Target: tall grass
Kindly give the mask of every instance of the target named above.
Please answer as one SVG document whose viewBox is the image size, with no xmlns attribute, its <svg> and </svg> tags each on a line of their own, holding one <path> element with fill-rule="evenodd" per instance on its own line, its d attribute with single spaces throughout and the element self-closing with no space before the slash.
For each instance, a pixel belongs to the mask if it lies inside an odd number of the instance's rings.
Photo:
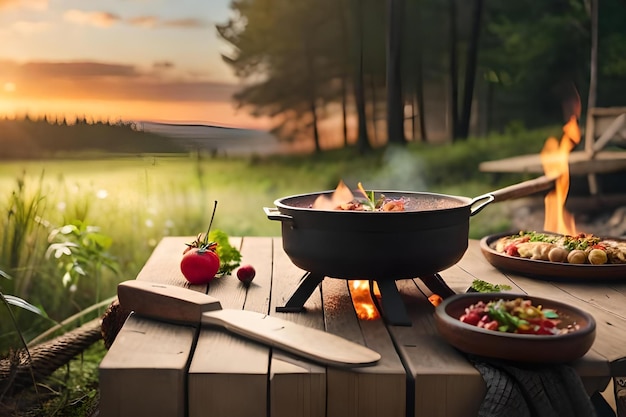
<svg viewBox="0 0 626 417">
<path fill-rule="evenodd" d="M 41 216 L 45 210 L 45 201 L 42 193 L 41 186 L 43 175 L 39 178 L 39 182 L 33 192 L 29 193 L 26 187 L 26 183 L 23 173 L 16 181 L 16 187 L 8 197 L 2 225 L 2 246 L 0 250 L 0 264 L 13 275 L 20 278 L 12 281 L 8 291 L 21 297 L 27 296 L 29 291 L 35 266 L 42 259 L 39 243 L 42 237 Z"/>
</svg>

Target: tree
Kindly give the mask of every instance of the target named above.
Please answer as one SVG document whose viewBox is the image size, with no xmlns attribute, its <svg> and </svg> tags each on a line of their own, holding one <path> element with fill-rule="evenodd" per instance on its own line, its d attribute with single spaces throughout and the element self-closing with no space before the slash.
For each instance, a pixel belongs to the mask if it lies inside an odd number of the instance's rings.
<svg viewBox="0 0 626 417">
<path fill-rule="evenodd" d="M 474 97 L 474 86 L 476 79 L 478 50 L 479 48 L 479 40 L 482 24 L 483 0 L 475 0 L 472 16 L 470 37 L 467 52 L 465 68 L 464 91 L 463 96 L 462 107 L 458 129 L 458 134 L 459 138 L 465 139 L 469 136 L 470 130 L 470 122 L 472 111 L 472 104 Z"/>
<path fill-rule="evenodd" d="M 493 96 L 492 117 L 496 125 L 504 125 L 514 118 L 532 127 L 561 120 L 561 85 L 576 85 L 585 95 L 588 82 L 589 30 L 589 19 L 582 0 L 560 0 L 552 2 L 537 2 L 530 0 L 521 0 L 517 2 L 488 2 L 485 11 L 485 29 L 479 63 L 484 74 L 488 74 L 493 89 Z"/>
<path fill-rule="evenodd" d="M 388 8 L 387 25 L 387 124 L 388 142 L 396 144 L 405 144 L 406 140 L 404 130 L 404 103 L 402 77 L 402 46 L 404 22 L 405 0 L 387 0 Z"/>
<path fill-rule="evenodd" d="M 428 35 L 424 27 L 424 20 L 422 17 L 424 5 L 424 0 L 408 2 L 405 25 L 407 41 L 403 49 L 403 53 L 406 58 L 405 63 L 406 70 L 404 79 L 407 92 L 412 98 L 411 102 L 412 106 L 412 114 L 411 118 L 414 141 L 418 138 L 422 141 L 426 142 L 428 140 L 426 127 L 425 110 L 424 83 L 424 38 Z"/>
<path fill-rule="evenodd" d="M 364 77 L 364 60 L 365 48 L 363 14 L 363 6 L 360 0 L 355 0 L 356 44 L 356 69 L 354 73 L 354 93 L 357 115 L 357 147 L 360 152 L 365 152 L 371 148 L 367 131 L 367 122 Z"/>
<path fill-rule="evenodd" d="M 449 14 L 449 18 L 448 22 L 449 28 L 449 71 L 450 93 L 450 111 L 451 131 L 452 139 L 456 138 L 459 132 L 458 121 L 458 103 L 459 99 L 458 78 L 459 71 L 457 61 L 457 11 L 456 0 L 448 0 Z"/>
<path fill-rule="evenodd" d="M 553 123 L 560 118 L 560 84 L 575 85 L 584 97 L 589 78 L 590 16 L 585 6 L 590 0 L 557 0 L 546 2 L 523 0 L 512 2 L 409 0 L 236 0 L 232 2 L 233 18 L 217 27 L 219 33 L 232 47 L 232 53 L 223 57 L 241 80 L 243 88 L 234 98 L 254 114 L 275 117 L 275 131 L 281 137 L 291 139 L 305 136 L 314 142 L 316 151 L 323 150 L 318 125 L 329 113 L 331 106 L 342 108 L 334 117 L 341 118 L 337 134 L 344 146 L 348 144 L 349 119 L 356 119 L 356 148 L 363 152 L 371 147 L 369 127 L 374 126 L 374 139 L 379 143 L 376 133 L 377 115 L 385 113 L 388 143 L 406 143 L 404 107 L 411 104 L 414 137 L 418 136 L 426 140 L 426 114 L 444 121 L 443 110 L 434 110 L 444 99 L 453 138 L 467 138 L 470 133 L 470 121 L 479 116 L 489 121 L 487 128 L 501 128 L 515 119 L 529 127 Z M 624 0 L 604 0 L 598 19 L 597 100 L 599 104 L 614 105 L 626 97 L 626 35 L 621 28 L 626 14 Z"/>
</svg>

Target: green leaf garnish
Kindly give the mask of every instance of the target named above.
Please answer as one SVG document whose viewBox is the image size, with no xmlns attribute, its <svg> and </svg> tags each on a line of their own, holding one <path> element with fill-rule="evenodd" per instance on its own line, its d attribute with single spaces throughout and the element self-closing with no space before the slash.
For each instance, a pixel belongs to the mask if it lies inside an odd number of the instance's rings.
<svg viewBox="0 0 626 417">
<path fill-rule="evenodd" d="M 219 275 L 225 275 L 229 274 L 240 265 L 241 257 L 239 250 L 232 246 L 229 241 L 229 236 L 224 232 L 218 229 L 215 229 L 209 233 L 209 240 L 217 243 L 216 252 L 220 260 L 220 268 L 217 273 Z"/>
<path fill-rule="evenodd" d="M 511 286 L 504 284 L 493 284 L 479 279 L 475 279 L 472 283 L 471 288 L 476 291 L 485 293 L 492 292 L 499 292 L 509 290 L 511 289 Z"/>
<path fill-rule="evenodd" d="M 553 310 L 548 309 L 546 310 L 542 310 L 543 316 L 548 319 L 558 319 L 559 317 L 557 312 Z"/>
</svg>

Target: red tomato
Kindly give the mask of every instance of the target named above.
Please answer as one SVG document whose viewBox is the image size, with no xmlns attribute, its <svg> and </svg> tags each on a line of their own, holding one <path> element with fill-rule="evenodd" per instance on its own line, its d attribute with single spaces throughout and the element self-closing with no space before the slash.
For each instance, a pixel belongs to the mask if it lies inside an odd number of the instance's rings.
<svg viewBox="0 0 626 417">
<path fill-rule="evenodd" d="M 516 244 L 508 244 L 504 249 L 505 253 L 510 256 L 514 256 L 518 257 L 520 256 Z"/>
<path fill-rule="evenodd" d="M 475 312 L 470 312 L 466 314 L 465 314 L 460 317 L 460 321 L 473 325 L 477 325 L 480 320 L 481 320 L 481 316 Z"/>
<path fill-rule="evenodd" d="M 192 248 L 183 255 L 180 266 L 181 271 L 187 280 L 192 284 L 207 284 L 214 278 L 220 266 L 220 261 L 218 255 L 212 250 L 205 250 L 197 248 Z"/>
</svg>

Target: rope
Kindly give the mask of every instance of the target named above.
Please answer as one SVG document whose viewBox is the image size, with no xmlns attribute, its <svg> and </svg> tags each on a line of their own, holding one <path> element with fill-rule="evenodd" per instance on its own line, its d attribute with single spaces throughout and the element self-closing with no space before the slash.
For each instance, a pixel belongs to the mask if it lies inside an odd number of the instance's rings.
<svg viewBox="0 0 626 417">
<path fill-rule="evenodd" d="M 80 327 L 49 341 L 30 348 L 28 352 L 24 349 L 12 352 L 9 357 L 0 360 L 0 400 L 7 394 L 12 395 L 50 375 L 94 343 L 102 338 L 100 319 L 96 318 Z"/>
</svg>

